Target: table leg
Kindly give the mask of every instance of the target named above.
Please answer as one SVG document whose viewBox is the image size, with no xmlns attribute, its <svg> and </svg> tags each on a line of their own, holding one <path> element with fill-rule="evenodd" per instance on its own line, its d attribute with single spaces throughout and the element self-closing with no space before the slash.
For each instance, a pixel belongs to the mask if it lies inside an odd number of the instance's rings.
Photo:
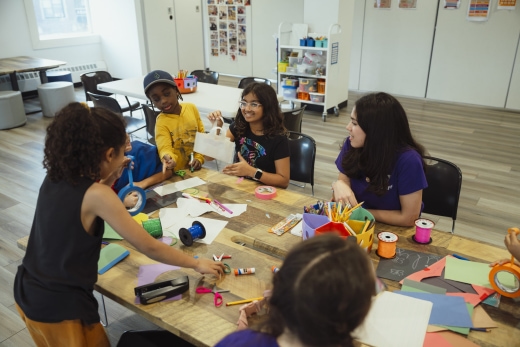
<svg viewBox="0 0 520 347">
<path fill-rule="evenodd" d="M 9 74 L 12 88 L 12 90 L 17 91 L 19 90 L 18 82 L 17 81 L 16 72 L 13 72 Z"/>
</svg>

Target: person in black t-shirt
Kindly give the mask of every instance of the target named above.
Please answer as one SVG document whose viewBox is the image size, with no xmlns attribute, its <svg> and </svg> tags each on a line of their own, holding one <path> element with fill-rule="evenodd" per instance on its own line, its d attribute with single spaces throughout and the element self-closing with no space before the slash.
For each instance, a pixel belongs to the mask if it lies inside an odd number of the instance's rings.
<svg viewBox="0 0 520 347">
<path fill-rule="evenodd" d="M 247 177 L 257 180 L 264 184 L 284 188 L 288 187 L 290 175 L 290 150 L 285 128 L 283 124 L 283 115 L 280 110 L 276 94 L 273 88 L 263 83 L 251 83 L 243 90 L 237 113 L 234 120 L 226 134 L 236 145 L 236 155 L 234 163 L 225 167 L 222 172 L 230 175 Z M 208 115 L 208 119 L 219 126 L 223 125 L 222 115 L 220 111 L 214 111 Z"/>
</svg>

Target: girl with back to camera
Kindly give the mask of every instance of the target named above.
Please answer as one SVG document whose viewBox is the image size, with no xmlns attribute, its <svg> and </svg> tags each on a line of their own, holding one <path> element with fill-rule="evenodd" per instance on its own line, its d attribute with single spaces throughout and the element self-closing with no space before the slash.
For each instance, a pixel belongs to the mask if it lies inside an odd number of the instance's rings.
<svg viewBox="0 0 520 347">
<path fill-rule="evenodd" d="M 284 188 L 288 187 L 290 174 L 290 157 L 289 144 L 286 135 L 286 130 L 283 124 L 283 116 L 280 110 L 276 93 L 272 87 L 262 83 L 251 83 L 245 87 L 242 93 L 239 109 L 233 122 L 225 135 L 236 144 L 236 154 L 235 163 L 227 166 L 223 170 L 224 174 L 249 177 L 264 184 Z M 214 111 L 207 116 L 213 124 L 216 120 L 218 127 L 223 125 L 222 115 L 220 111 Z"/>
<path fill-rule="evenodd" d="M 97 279 L 97 264 L 100 253 L 105 221 L 139 251 L 158 262 L 192 268 L 201 273 L 219 275 L 223 273 L 223 265 L 206 259 L 195 259 L 153 238 L 131 217 L 111 187 L 112 183 L 119 177 L 124 166 L 128 164 L 124 156 L 126 137 L 124 121 L 121 116 L 101 108 L 90 108 L 78 103 L 71 103 L 59 112 L 47 129 L 43 163 L 47 173 L 40 189 L 26 254 L 16 274 L 14 286 L 14 294 L 17 308 L 37 346 L 109 346 L 109 341 L 101 324 L 98 312 L 98 304 L 93 294 L 93 287 Z"/>
<path fill-rule="evenodd" d="M 384 93 L 374 93 L 363 96 L 355 103 L 347 129 L 350 135 L 345 141 L 336 161 L 336 165 L 339 171 L 338 180 L 332 184 L 334 201 L 340 201 L 352 206 L 364 201 L 363 207 L 369 210 L 378 222 L 400 226 L 413 226 L 422 209 L 422 190 L 427 187 L 423 157 L 425 152 L 424 147 L 415 141 L 411 133 L 407 117 L 402 105 L 391 95 Z"/>
<path fill-rule="evenodd" d="M 342 346 L 353 346 L 352 332 L 361 324 L 368 313 L 375 290 L 375 275 L 372 264 L 366 252 L 354 242 L 346 241 L 335 234 L 331 233 L 308 239 L 298 244 L 290 251 L 278 272 L 274 273 L 272 295 L 268 302 L 269 312 L 264 322 L 253 329 L 242 330 L 232 333 L 219 342 L 216 347 L 261 346 L 265 347 Z"/>
</svg>

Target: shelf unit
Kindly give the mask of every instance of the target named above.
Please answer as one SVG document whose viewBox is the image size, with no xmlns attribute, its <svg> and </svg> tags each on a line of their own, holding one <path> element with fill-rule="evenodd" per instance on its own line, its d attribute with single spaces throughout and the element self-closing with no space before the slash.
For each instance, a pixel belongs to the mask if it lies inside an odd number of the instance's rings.
<svg viewBox="0 0 520 347">
<path fill-rule="evenodd" d="M 324 102 L 314 102 L 309 100 L 293 99 L 283 98 L 290 102 L 298 102 L 308 104 L 323 106 L 322 120 L 326 122 L 327 116 L 327 111 L 332 108 L 337 117 L 339 114 L 339 104 L 346 101 L 346 93 L 342 92 L 342 88 L 340 88 L 343 84 L 340 78 L 339 45 L 341 30 L 340 24 L 330 24 L 327 36 L 328 43 L 328 47 L 311 47 L 295 45 L 293 43 L 299 41 L 293 32 L 293 24 L 282 22 L 279 26 L 279 33 L 278 58 L 284 57 L 290 52 L 298 52 L 300 57 L 304 57 L 305 52 L 318 52 L 326 56 L 325 71 L 325 75 L 317 75 L 305 73 L 281 72 L 277 70 L 278 92 L 279 96 L 283 96 L 283 88 L 282 83 L 283 79 L 292 76 L 299 78 L 313 78 L 325 80 L 325 85 Z"/>
</svg>

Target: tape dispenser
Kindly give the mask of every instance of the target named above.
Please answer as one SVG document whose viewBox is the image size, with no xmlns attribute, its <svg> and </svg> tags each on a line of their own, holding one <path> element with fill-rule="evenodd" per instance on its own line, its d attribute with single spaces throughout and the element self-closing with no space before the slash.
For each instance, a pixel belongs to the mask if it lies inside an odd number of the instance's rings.
<svg viewBox="0 0 520 347">
<path fill-rule="evenodd" d="M 514 263 L 514 256 L 511 256 L 511 262 L 500 265 L 495 265 L 489 273 L 489 281 L 495 291 L 506 297 L 515 298 L 520 297 L 520 267 Z M 520 228 L 509 228 L 507 233 L 518 235 L 520 232 Z"/>
<path fill-rule="evenodd" d="M 174 279 L 161 282 L 147 284 L 134 288 L 134 292 L 137 297 L 139 297 L 141 304 L 151 304 L 183 293 L 189 289 L 189 280 L 188 276 L 183 276 Z"/>
</svg>

